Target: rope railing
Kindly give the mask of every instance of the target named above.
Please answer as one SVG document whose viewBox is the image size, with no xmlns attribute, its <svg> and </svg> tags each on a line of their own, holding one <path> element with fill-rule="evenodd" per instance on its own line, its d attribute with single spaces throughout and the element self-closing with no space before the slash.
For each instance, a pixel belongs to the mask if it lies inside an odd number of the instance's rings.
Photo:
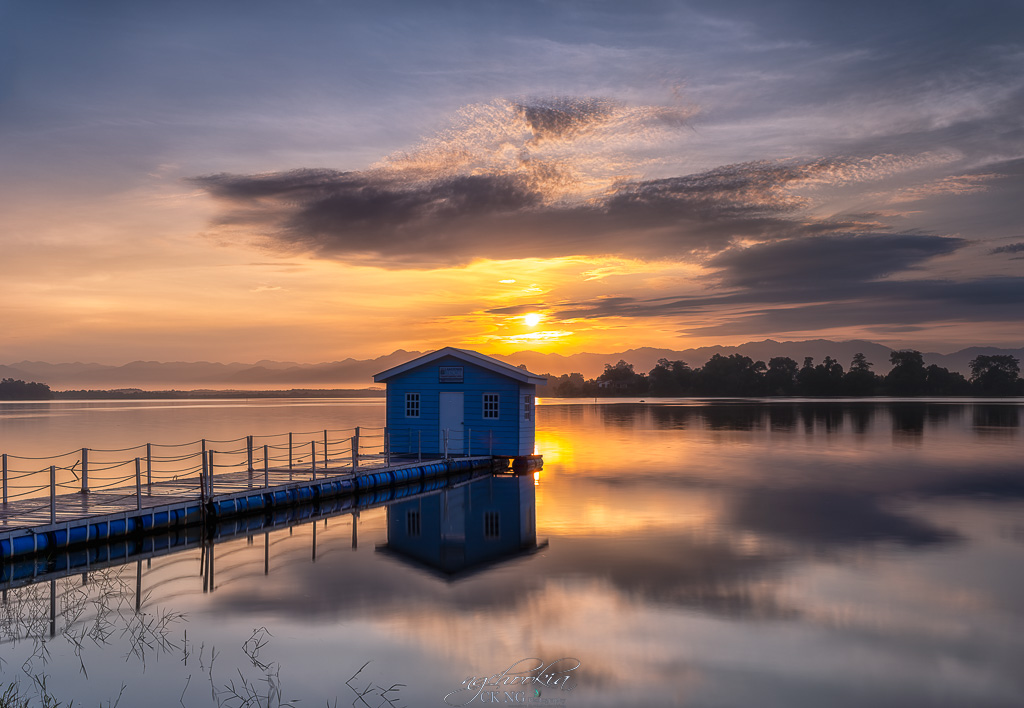
<svg viewBox="0 0 1024 708">
<path fill-rule="evenodd" d="M 143 495 L 134 487 L 145 487 L 145 496 L 193 494 L 182 489 L 183 484 L 199 486 L 204 497 L 213 494 L 219 484 L 220 491 L 271 486 L 271 472 L 275 483 L 294 481 L 294 474 L 312 474 L 313 479 L 328 473 L 359 472 L 361 463 L 369 463 L 367 469 L 390 463 L 392 453 L 417 454 L 423 449 L 422 434 L 392 431 L 382 426 L 361 427 L 244 436 L 227 439 L 204 439 L 183 443 L 146 443 L 120 448 L 82 448 L 52 456 L 22 456 L 3 453 L 3 505 L 0 509 L 0 530 L 13 518 L 29 514 L 24 500 L 49 497 L 52 518 L 57 518 L 57 494 L 64 500 L 62 508 L 80 515 L 90 492 L 103 493 L 102 505 L 108 506 Z M 451 453 L 461 455 L 462 444 L 454 444 Z M 484 446 L 474 439 L 472 446 L 483 452 Z M 12 501 L 19 501 L 17 508 L 6 508 Z M 436 438 L 431 437 L 431 447 L 436 450 Z M 76 491 L 85 496 L 74 502 Z M 46 505 L 30 510 L 36 514 Z"/>
<path fill-rule="evenodd" d="M 154 447 L 165 447 L 170 448 L 185 447 L 195 445 L 197 441 L 193 441 L 189 442 L 176 444 L 154 443 L 150 443 Z"/>
<path fill-rule="evenodd" d="M 39 457 L 23 456 L 19 456 L 10 454 L 6 455 L 11 459 L 28 460 L 46 460 L 57 459 L 80 453 L 80 448 L 69 452 L 55 455 Z"/>
<path fill-rule="evenodd" d="M 207 443 L 219 444 L 223 444 L 245 440 L 247 436 L 242 436 L 242 437 L 223 440 L 206 439 Z"/>
<path fill-rule="evenodd" d="M 146 446 L 146 444 L 142 444 L 131 447 L 123 448 L 104 449 L 102 448 L 89 448 L 90 451 L 95 452 L 125 452 L 135 450 L 144 449 Z"/>
<path fill-rule="evenodd" d="M 26 489 L 22 492 L 15 494 L 10 495 L 10 498 L 26 497 L 31 494 L 40 492 L 43 490 L 47 489 L 47 485 L 42 485 L 40 486 Z"/>
</svg>

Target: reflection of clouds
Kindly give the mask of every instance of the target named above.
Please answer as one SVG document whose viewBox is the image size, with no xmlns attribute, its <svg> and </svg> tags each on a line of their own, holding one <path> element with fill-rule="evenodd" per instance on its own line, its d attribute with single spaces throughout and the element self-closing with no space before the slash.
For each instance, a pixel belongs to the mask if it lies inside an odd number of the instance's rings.
<svg viewBox="0 0 1024 708">
<path fill-rule="evenodd" d="M 871 543 L 893 542 L 914 547 L 921 547 L 944 543 L 955 539 L 955 534 L 904 514 L 896 513 L 885 508 L 881 497 L 854 490 L 830 489 L 775 489 L 759 488 L 736 493 L 731 524 L 759 533 L 788 539 L 793 543 L 824 547 L 840 547 Z"/>
<path fill-rule="evenodd" d="M 680 658 L 681 619 L 650 612 L 643 603 L 631 600 L 600 580 L 549 580 L 514 606 L 485 613 L 458 613 L 445 615 L 416 611 L 381 619 L 376 627 L 404 642 L 414 642 L 426 648 L 443 652 L 447 659 L 480 672 L 497 673 L 507 666 L 492 666 L 493 657 L 507 657 L 508 665 L 517 658 L 538 657 L 550 661 L 564 656 L 581 659 L 577 688 L 568 696 L 570 702 L 598 705 L 616 696 L 601 695 L 601 691 L 644 693 L 645 687 L 667 696 L 687 695 L 701 673 Z"/>
<path fill-rule="evenodd" d="M 538 439 L 556 451 L 557 461 L 546 465 L 539 490 L 539 532 L 599 539 L 613 549 L 623 539 L 648 536 L 704 538 L 706 543 L 724 543 L 740 554 L 787 563 L 811 558 L 839 564 L 858 564 L 873 555 L 901 548 L 952 553 L 974 542 L 974 520 L 961 524 L 940 514 L 925 515 L 907 500 L 1018 499 L 1022 495 L 1018 463 L 1011 447 L 993 448 L 972 429 L 972 405 L 917 402 L 871 404 L 835 402 L 689 405 L 550 405 L 541 408 Z M 737 614 L 744 598 L 729 597 L 754 582 L 774 583 L 775 573 L 766 567 L 767 572 L 705 599 L 703 610 L 734 601 Z M 801 605 L 783 593 L 774 597 L 775 606 L 801 612 Z M 665 588 L 685 605 L 685 584 Z M 909 448 L 901 442 L 908 429 L 921 444 Z M 1014 583 L 996 579 L 993 586 L 1018 587 Z"/>
<path fill-rule="evenodd" d="M 240 582 L 254 569 L 244 570 L 245 562 L 233 563 L 234 573 L 228 573 L 224 549 L 215 550 L 220 564 L 214 602 L 222 612 L 243 614 L 273 611 L 300 618 L 390 615 L 412 606 L 438 611 L 487 615 L 504 608 L 515 608 L 550 582 L 605 582 L 632 601 L 693 608 L 732 616 L 785 616 L 789 611 L 779 607 L 761 578 L 773 575 L 784 556 L 763 543 L 731 543 L 726 536 L 714 533 L 680 535 L 639 528 L 636 535 L 616 536 L 558 537 L 543 551 L 451 583 L 368 552 L 348 553 L 347 535 L 320 533 L 317 563 L 309 563 L 310 549 L 306 543 L 292 544 L 271 553 L 272 576 L 255 583 Z M 262 566 L 262 559 L 252 555 L 247 563 Z"/>
<path fill-rule="evenodd" d="M 373 647 L 388 641 L 438 657 L 461 674 L 496 673 L 519 658 L 575 656 L 582 661 L 579 686 L 572 698 L 584 705 L 673 704 L 733 696 L 725 704 L 748 705 L 761 692 L 794 705 L 810 705 L 845 691 L 879 700 L 927 685 L 940 688 L 962 705 L 966 699 L 1016 695 L 1005 670 L 993 678 L 992 667 L 1022 653 L 1022 644 L 1012 627 L 989 616 L 981 622 L 975 613 L 987 610 L 983 597 L 967 588 L 947 587 L 935 570 L 937 560 L 902 554 L 880 557 L 853 557 L 841 566 L 808 561 L 795 567 L 786 562 L 767 574 L 749 573 L 688 553 L 679 539 L 658 543 L 648 556 L 606 539 L 554 539 L 544 557 L 493 572 L 490 582 L 478 577 L 456 584 L 407 582 L 404 594 L 342 613 L 347 618 L 359 617 L 359 630 Z M 701 579 L 689 589 L 691 602 L 681 604 L 639 591 L 645 580 L 631 577 L 638 566 L 650 566 L 654 557 L 664 573 Z M 722 612 L 722 604 L 742 589 L 748 607 L 766 611 Z M 309 576 L 291 580 L 306 593 L 319 592 Z M 953 673 L 934 674 L 937 659 L 956 667 Z M 961 561 L 947 557 L 937 564 L 955 572 Z M 595 572 L 601 558 L 621 572 Z M 337 586 L 336 595 L 361 592 L 347 583 Z M 512 587 L 491 603 L 485 599 L 500 586 Z M 223 609 L 246 614 L 233 600 Z M 626 555 L 632 555 L 636 566 L 621 565 Z"/>
<path fill-rule="evenodd" d="M 672 534 L 711 533 L 720 521 L 726 504 L 719 491 L 704 490 L 692 485 L 684 489 L 663 489 L 656 495 L 645 484 L 608 484 L 582 489 L 578 504 L 566 504 L 562 497 L 568 485 L 577 486 L 579 480 L 549 481 L 546 472 L 542 471 L 538 492 L 538 527 L 540 532 L 574 536 L 632 535 L 639 536 L 645 533 Z M 541 494 L 547 494 L 542 503 Z M 623 513 L 624 508 L 631 511 L 627 514 Z"/>
</svg>

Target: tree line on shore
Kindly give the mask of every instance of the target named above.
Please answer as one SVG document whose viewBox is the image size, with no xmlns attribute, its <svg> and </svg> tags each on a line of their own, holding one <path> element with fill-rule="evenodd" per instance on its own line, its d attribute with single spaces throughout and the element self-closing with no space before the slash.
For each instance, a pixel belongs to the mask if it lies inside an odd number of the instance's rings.
<svg viewBox="0 0 1024 708">
<path fill-rule="evenodd" d="M 53 398 L 53 394 L 48 385 L 42 383 L 28 382 L 11 378 L 3 378 L 0 382 L 0 401 L 5 400 L 48 400 Z"/>
<path fill-rule="evenodd" d="M 346 398 L 384 397 L 384 391 L 378 388 L 366 389 L 299 389 L 277 390 L 163 390 L 153 391 L 138 389 L 90 390 L 74 390 L 52 391 L 47 384 L 5 378 L 0 381 L 0 401 L 58 400 L 88 400 L 93 399 L 116 400 L 180 399 L 301 398 Z"/>
<path fill-rule="evenodd" d="M 891 370 L 884 376 L 876 373 L 863 353 L 855 353 L 848 370 L 830 356 L 815 365 L 812 357 L 805 357 L 802 365 L 788 357 L 774 357 L 767 363 L 739 354 L 727 356 L 716 354 L 701 367 L 691 368 L 686 362 L 663 359 L 647 374 L 635 372 L 633 365 L 621 360 L 616 365 L 606 364 L 604 373 L 587 381 L 580 372 L 550 377 L 546 386 L 538 388 L 538 395 L 561 397 L 634 396 L 696 396 L 721 397 L 799 396 L 1024 396 L 1024 379 L 1020 378 L 1020 360 L 1010 355 L 979 355 L 970 362 L 971 378 L 936 365 L 925 366 L 922 353 L 915 350 L 901 350 L 890 353 Z"/>
<path fill-rule="evenodd" d="M 686 362 L 663 359 L 647 374 L 635 372 L 633 365 L 621 359 L 616 365 L 606 364 L 604 372 L 595 379 L 586 379 L 579 373 L 548 375 L 548 384 L 537 387 L 538 396 L 571 397 L 623 396 L 695 396 L 718 397 L 805 396 L 1024 396 L 1024 379 L 1020 379 L 1020 361 L 1011 355 L 979 355 L 970 361 L 971 378 L 936 365 L 925 366 L 922 353 L 913 349 L 890 352 L 891 370 L 884 376 L 877 374 L 863 353 L 855 353 L 848 370 L 829 355 L 816 366 L 812 357 L 805 357 L 802 366 L 789 357 L 773 357 L 767 363 L 739 354 L 727 356 L 716 354 L 701 367 L 691 368 Z M 5 378 L 0 381 L 0 400 L 40 400 L 106 397 L 131 398 L 153 397 L 154 393 L 137 390 L 112 392 L 82 391 L 52 392 L 47 384 Z M 290 395 L 316 395 L 310 391 L 219 392 L 205 391 L 200 395 L 217 396 L 232 393 L 240 397 L 278 397 Z M 167 391 L 158 397 L 190 398 L 201 392 Z M 381 391 L 335 391 L 333 395 L 382 395 Z"/>
</svg>

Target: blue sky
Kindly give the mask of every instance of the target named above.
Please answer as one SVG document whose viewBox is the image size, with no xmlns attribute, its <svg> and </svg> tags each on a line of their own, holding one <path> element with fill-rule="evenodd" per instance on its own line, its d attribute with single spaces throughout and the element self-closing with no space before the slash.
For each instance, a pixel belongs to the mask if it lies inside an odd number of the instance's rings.
<svg viewBox="0 0 1024 708">
<path fill-rule="evenodd" d="M 877 2 L 845 6 L 816 2 L 528 2 L 504 3 L 157 2 L 0 2 L 0 237 L 9 275 L 0 286 L 0 361 L 94 359 L 325 360 L 456 343 L 486 350 L 609 351 L 639 344 L 679 347 L 760 339 L 857 338 L 939 351 L 973 344 L 1022 345 L 1024 234 L 1020 201 L 1024 171 L 1024 5 L 1008 2 Z"/>
</svg>

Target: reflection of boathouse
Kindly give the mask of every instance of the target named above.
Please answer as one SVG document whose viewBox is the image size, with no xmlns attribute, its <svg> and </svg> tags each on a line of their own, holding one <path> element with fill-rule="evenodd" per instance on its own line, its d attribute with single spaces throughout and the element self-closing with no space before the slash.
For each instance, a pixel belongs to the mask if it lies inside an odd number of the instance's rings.
<svg viewBox="0 0 1024 708">
<path fill-rule="evenodd" d="M 477 571 L 489 566 L 536 550 L 547 543 L 538 544 L 536 537 L 536 502 L 533 476 L 505 474 L 489 476 L 443 490 L 439 493 L 393 504 L 388 507 L 387 523 L 388 543 L 378 549 L 407 561 L 435 570 L 450 578 Z"/>
</svg>

